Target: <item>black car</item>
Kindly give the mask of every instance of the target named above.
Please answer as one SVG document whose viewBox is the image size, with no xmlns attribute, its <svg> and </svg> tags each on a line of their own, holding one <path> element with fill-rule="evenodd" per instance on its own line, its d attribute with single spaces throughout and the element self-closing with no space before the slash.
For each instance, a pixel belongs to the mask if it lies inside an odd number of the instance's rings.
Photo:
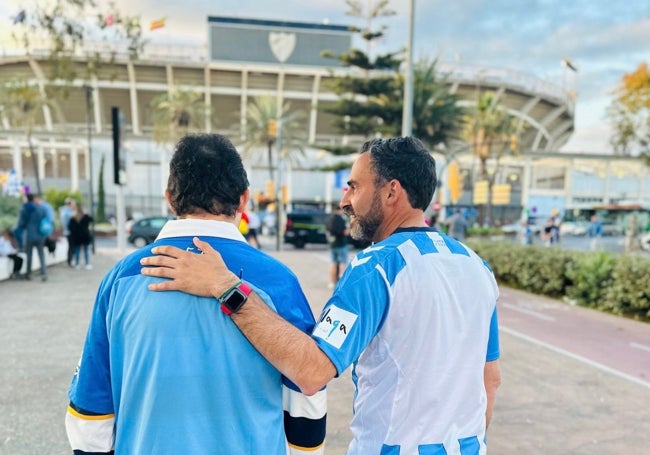
<svg viewBox="0 0 650 455">
<path fill-rule="evenodd" d="M 284 236 L 284 242 L 293 245 L 297 248 L 303 248 L 307 243 L 316 244 L 328 244 L 326 228 L 326 222 L 328 214 L 321 212 L 293 212 L 287 214 Z"/>
<path fill-rule="evenodd" d="M 326 225 L 329 214 L 322 212 L 293 212 L 287 214 L 284 236 L 284 243 L 291 244 L 296 248 L 300 249 L 304 248 L 306 244 L 328 244 Z M 350 237 L 348 242 L 355 248 L 359 249 L 369 246 L 369 242 L 362 242 L 354 240 Z"/>
<path fill-rule="evenodd" d="M 160 231 L 166 222 L 173 218 L 162 216 L 153 216 L 139 219 L 135 221 L 127 228 L 128 240 L 129 243 L 138 248 L 143 247 L 152 242 L 156 239 Z"/>
</svg>

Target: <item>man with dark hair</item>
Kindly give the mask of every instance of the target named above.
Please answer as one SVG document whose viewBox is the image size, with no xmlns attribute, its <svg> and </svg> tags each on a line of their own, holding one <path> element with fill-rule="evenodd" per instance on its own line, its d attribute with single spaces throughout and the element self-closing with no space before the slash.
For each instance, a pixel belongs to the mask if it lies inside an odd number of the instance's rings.
<svg viewBox="0 0 650 455">
<path fill-rule="evenodd" d="M 107 453 L 236 454 L 322 454 L 325 429 L 326 390 L 319 390 L 313 398 L 302 395 L 297 387 L 262 357 L 240 332 L 219 300 L 178 293 L 161 294 L 149 291 L 146 286 L 160 280 L 140 275 L 140 259 L 150 253 L 148 247 L 123 258 L 106 276 L 99 289 L 81 360 L 69 391 L 70 404 L 66 419 L 68 436 L 75 453 Z M 237 225 L 249 199 L 248 180 L 240 155 L 227 138 L 217 135 L 190 135 L 180 140 L 170 163 L 170 175 L 165 195 L 172 210 L 179 218 L 165 224 L 153 246 L 172 245 L 199 256 L 201 252 L 192 243 L 193 236 L 199 236 L 221 251 L 228 266 L 248 284 L 229 289 L 231 303 L 254 290 L 268 309 L 301 333 L 312 330 L 315 322 L 307 301 L 294 274 L 276 260 L 249 245 L 238 231 Z"/>
<path fill-rule="evenodd" d="M 46 236 L 41 233 L 39 228 L 41 220 L 48 215 L 45 209 L 36 203 L 36 196 L 33 194 L 27 194 L 27 200 L 23 205 L 19 215 L 18 226 L 19 230 L 24 237 L 25 252 L 27 257 L 26 268 L 24 279 L 31 280 L 33 249 L 36 248 L 40 263 L 40 276 L 42 281 L 47 281 L 47 269 L 44 252 Z"/>
<path fill-rule="evenodd" d="M 424 211 L 430 203 L 436 185 L 435 162 L 419 140 L 408 137 L 368 141 L 351 169 L 349 184 L 340 205 L 350 218 L 352 238 L 374 241 L 373 245 L 358 253 L 348 266 L 335 291 L 326 304 L 311 337 L 296 330 L 270 311 L 254 292 L 231 310 L 231 318 L 256 348 L 306 393 L 314 393 L 353 363 L 356 389 L 351 429 L 354 436 L 347 455 L 449 453 L 471 455 L 486 454 L 486 432 L 500 380 L 498 330 L 496 311 L 498 288 L 492 272 L 484 261 L 466 245 L 427 226 L 424 220 Z M 207 244 L 196 239 L 194 244 L 205 252 L 200 257 L 168 246 L 152 249 L 156 255 L 142 259 L 144 275 L 173 279 L 150 284 L 150 290 L 181 290 L 201 295 L 219 296 L 241 280 L 227 270 L 220 255 Z"/>
</svg>

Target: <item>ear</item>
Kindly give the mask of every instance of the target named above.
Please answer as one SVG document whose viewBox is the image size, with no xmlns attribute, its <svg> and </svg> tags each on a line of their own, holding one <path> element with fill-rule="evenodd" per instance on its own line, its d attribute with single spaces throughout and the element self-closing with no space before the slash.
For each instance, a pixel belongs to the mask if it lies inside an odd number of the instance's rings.
<svg viewBox="0 0 650 455">
<path fill-rule="evenodd" d="M 171 203 L 171 195 L 168 189 L 165 189 L 164 195 L 167 202 L 169 208 L 172 213 L 174 213 L 174 215 L 178 216 L 178 215 L 175 211 Z"/>
<path fill-rule="evenodd" d="M 403 188 L 397 179 L 392 179 L 386 186 L 386 202 L 389 204 L 394 204 L 401 198 L 399 198 L 404 192 Z"/>
<path fill-rule="evenodd" d="M 239 213 L 243 213 L 246 209 L 247 208 L 250 197 L 250 190 L 247 188 L 244 192 L 240 197 L 240 203 L 238 209 L 237 207 L 237 212 Z"/>
</svg>

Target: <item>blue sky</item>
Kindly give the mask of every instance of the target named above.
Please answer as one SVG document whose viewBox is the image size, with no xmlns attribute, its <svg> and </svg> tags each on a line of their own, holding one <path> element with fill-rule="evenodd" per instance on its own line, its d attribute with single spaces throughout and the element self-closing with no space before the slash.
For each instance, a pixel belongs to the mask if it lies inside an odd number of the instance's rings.
<svg viewBox="0 0 650 455">
<path fill-rule="evenodd" d="M 459 59 L 464 64 L 506 68 L 525 72 L 560 86 L 577 87 L 576 133 L 563 150 L 578 151 L 607 151 L 608 132 L 604 111 L 612 98 L 611 93 L 623 74 L 634 70 L 641 62 L 650 60 L 650 0 L 611 1 L 605 0 L 415 0 L 414 56 L 435 58 L 451 63 Z M 130 14 L 139 14 L 145 23 L 166 16 L 166 27 L 147 34 L 154 41 L 205 44 L 206 15 L 322 22 L 326 20 L 331 24 L 362 25 L 358 20 L 344 15 L 347 8 L 343 0 L 188 0 L 181 1 L 149 0 L 116 0 L 117 9 Z M 391 6 L 398 14 L 380 21 L 387 26 L 386 36 L 378 50 L 396 50 L 406 44 L 409 0 L 391 0 Z M 4 0 L 0 6 L 0 30 L 22 5 L 33 3 L 15 0 Z M 563 73 L 562 58 L 569 58 L 578 68 L 578 73 Z"/>
</svg>

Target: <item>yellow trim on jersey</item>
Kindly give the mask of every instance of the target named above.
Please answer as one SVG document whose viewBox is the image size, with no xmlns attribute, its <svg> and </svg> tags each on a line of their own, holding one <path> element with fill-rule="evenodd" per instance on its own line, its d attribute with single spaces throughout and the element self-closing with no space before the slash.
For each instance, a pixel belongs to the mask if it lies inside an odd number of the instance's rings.
<svg viewBox="0 0 650 455">
<path fill-rule="evenodd" d="M 68 413 L 69 413 L 74 416 L 84 420 L 107 420 L 113 418 L 114 418 L 114 414 L 98 415 L 87 415 L 81 414 L 69 406 L 68 409 Z"/>
<path fill-rule="evenodd" d="M 310 452 L 308 451 L 314 451 L 318 450 L 323 447 L 324 443 L 324 442 L 314 447 L 304 447 L 293 444 L 292 444 L 288 442 L 289 447 L 298 450 Z"/>
</svg>

